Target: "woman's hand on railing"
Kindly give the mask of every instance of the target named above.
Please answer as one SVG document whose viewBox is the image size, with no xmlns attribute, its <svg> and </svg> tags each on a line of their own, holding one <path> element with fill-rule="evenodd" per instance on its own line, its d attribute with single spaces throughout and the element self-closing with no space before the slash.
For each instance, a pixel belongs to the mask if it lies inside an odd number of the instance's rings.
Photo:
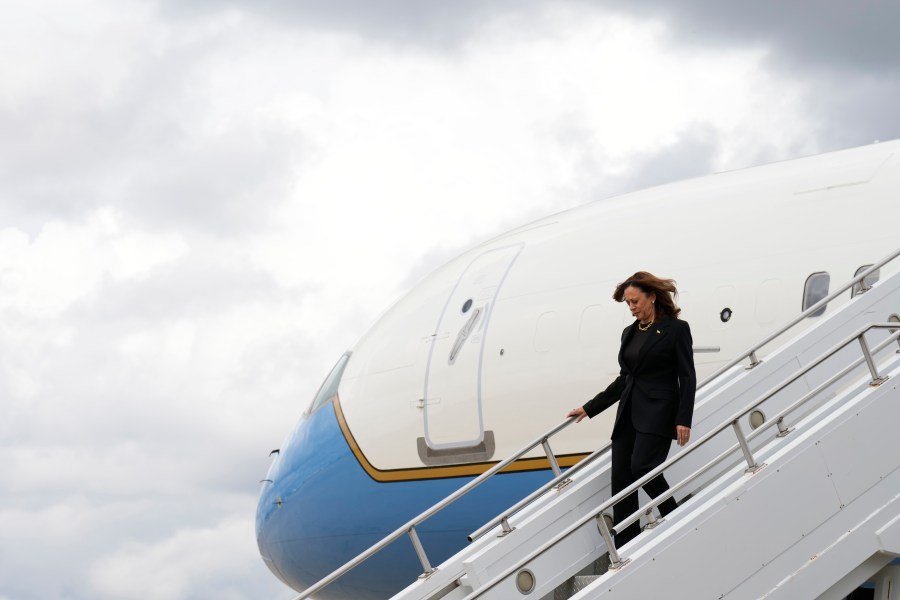
<svg viewBox="0 0 900 600">
<path fill-rule="evenodd" d="M 567 415 L 567 417 L 577 417 L 576 424 L 586 417 L 587 417 L 587 413 L 583 407 L 578 407 L 571 410 Z"/>
</svg>

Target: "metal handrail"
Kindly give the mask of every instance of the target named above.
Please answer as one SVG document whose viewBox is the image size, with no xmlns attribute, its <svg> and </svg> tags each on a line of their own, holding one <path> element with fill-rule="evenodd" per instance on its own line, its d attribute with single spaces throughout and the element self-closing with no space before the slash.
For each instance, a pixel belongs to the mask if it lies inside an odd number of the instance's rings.
<svg viewBox="0 0 900 600">
<path fill-rule="evenodd" d="M 847 282 L 836 291 L 810 307 L 781 328 L 731 361 L 698 384 L 697 389 L 701 389 L 726 372 L 749 357 L 753 368 L 761 362 L 756 356 L 756 352 L 803 321 L 810 315 L 837 298 L 858 283 L 862 282 L 871 274 L 896 258 L 900 255 L 899 248 Z M 469 541 L 474 541 L 498 525 L 502 526 L 505 533 L 509 531 L 508 519 L 543 495 L 548 490 L 556 486 L 563 480 L 564 476 L 559 476 L 489 521 L 468 536 Z M 576 469 L 586 461 L 592 462 L 601 456 L 611 448 L 611 442 L 607 442 L 605 445 L 571 468 L 566 473 L 566 477 L 574 474 Z"/>
<path fill-rule="evenodd" d="M 740 363 L 746 358 L 750 358 L 751 362 L 750 367 L 754 367 L 761 362 L 756 355 L 756 352 L 804 320 L 810 315 L 837 298 L 858 283 L 862 282 L 868 276 L 896 258 L 900 255 L 900 248 L 894 251 L 880 260 L 858 275 L 852 278 L 837 290 L 799 314 L 796 318 L 743 353 L 709 376 L 698 385 L 698 389 L 702 388 L 727 371 Z"/>
<path fill-rule="evenodd" d="M 745 472 L 755 472 L 761 467 L 754 462 L 748 443 L 775 424 L 783 434 L 783 418 L 866 362 L 873 377 L 873 384 L 877 384 L 886 379 L 879 376 L 871 356 L 900 340 L 900 330 L 897 323 L 874 323 L 862 328 L 812 361 L 799 371 L 744 408 L 723 421 L 720 425 L 705 434 L 683 451 L 678 453 L 625 489 L 585 514 L 542 545 L 495 576 L 478 589 L 465 596 L 462 600 L 471 600 L 491 589 L 529 562 L 535 559 L 590 521 L 595 520 L 609 552 L 611 569 L 619 568 L 629 561 L 619 556 L 612 539 L 615 532 L 626 527 L 676 493 L 692 481 L 729 457 L 740 447 L 749 465 Z M 729 427 L 734 428 L 739 441 L 667 490 L 610 528 L 603 518 L 604 512 L 683 459 Z M 836 374 L 778 413 L 775 417 L 745 437 L 737 424 L 740 419 L 780 391 L 844 348 L 855 340 L 863 340 L 860 344 L 862 355 Z M 894 333 L 870 350 L 863 337 L 871 329 L 895 329 Z"/>
<path fill-rule="evenodd" d="M 562 474 L 546 441 L 574 422 L 575 417 L 569 417 L 508 458 L 488 470 L 443 500 L 420 514 L 301 593 L 295 600 L 303 600 L 336 580 L 366 560 L 403 535 L 408 535 L 424 569 L 423 577 L 427 577 L 435 570 L 430 564 L 416 532 L 416 526 L 442 510 L 538 446 L 543 446 L 556 477 L 552 480 L 469 536 L 471 541 L 500 524 L 504 534 L 513 531 L 507 519 L 581 468 L 582 463 L 588 464 L 608 452 L 611 446 L 609 442 Z M 708 377 L 698 385 L 698 390 L 707 385 L 715 379 L 747 358 L 751 359 L 751 368 L 760 363 L 756 355 L 757 351 L 802 321 L 808 316 L 833 300 L 880 268 L 900 255 L 900 248 L 850 280 L 835 292 L 819 301 L 772 335 L 749 349 Z"/>
<path fill-rule="evenodd" d="M 402 526 L 301 593 L 295 600 L 302 600 L 325 587 L 387 546 L 404 535 L 408 535 L 424 569 L 423 577 L 427 577 L 435 570 L 430 564 L 416 532 L 416 526 L 454 502 L 535 448 L 542 445 L 549 451 L 549 447 L 546 443 L 548 439 L 574 422 L 575 417 L 570 417 L 540 436 L 512 456 L 498 463 L 455 492 L 412 519 Z M 555 460 L 548 457 L 552 464 Z"/>
<path fill-rule="evenodd" d="M 479 538 L 498 525 L 507 524 L 504 528 L 504 533 L 508 533 L 508 518 L 515 514 L 552 488 L 562 489 L 563 484 L 571 481 L 572 476 L 605 454 L 612 443 L 608 442 L 592 453 L 524 498 L 497 517 L 489 521 L 467 537 L 470 542 Z"/>
<path fill-rule="evenodd" d="M 701 437 L 694 446 L 700 445 L 710 438 L 720 433 L 730 425 L 734 428 L 738 439 L 737 445 L 722 454 L 729 454 L 737 448 L 741 449 L 748 464 L 747 473 L 759 469 L 749 448 L 749 443 L 773 426 L 778 426 L 782 438 L 789 430 L 784 427 L 784 418 L 817 395 L 865 363 L 873 377 L 869 385 L 878 385 L 887 379 L 879 374 L 873 360 L 873 356 L 900 338 L 900 330 L 896 331 L 872 350 L 865 341 L 864 334 L 871 329 L 898 329 L 898 323 L 874 323 L 862 328 L 812 361 L 806 366 L 771 389 L 750 405 L 725 420 L 723 424 Z M 746 436 L 737 426 L 739 420 L 827 359 L 854 341 L 859 341 L 862 351 L 861 356 L 777 413 Z M 653 499 L 637 511 L 614 526 L 616 530 L 626 527 L 668 498 L 674 495 L 678 490 L 674 487 Z M 679 489 L 704 472 L 704 468 L 692 475 L 687 477 L 677 485 Z M 668 467 L 664 464 L 646 476 L 648 481 Z M 678 462 L 677 457 L 673 457 L 671 464 Z"/>
</svg>

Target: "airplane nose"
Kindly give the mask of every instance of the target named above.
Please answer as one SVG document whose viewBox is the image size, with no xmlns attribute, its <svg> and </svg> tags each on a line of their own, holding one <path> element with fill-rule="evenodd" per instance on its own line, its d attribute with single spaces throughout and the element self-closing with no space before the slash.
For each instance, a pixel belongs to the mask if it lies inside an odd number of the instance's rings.
<svg viewBox="0 0 900 600">
<path fill-rule="evenodd" d="M 379 484 L 365 474 L 345 442 L 336 419 L 335 410 L 330 403 L 301 419 L 275 458 L 263 483 L 256 512 L 256 528 L 259 551 L 270 570 L 285 583 L 296 590 L 304 590 L 376 542 L 411 516 L 398 514 L 398 499 L 380 494 Z M 338 581 L 316 594 L 317 599 L 356 598 L 363 600 L 388 597 L 399 591 L 398 583 L 413 581 L 420 571 L 414 551 L 409 544 L 395 543 L 392 547 L 362 564 Z M 423 509 L 415 506 L 413 515 Z"/>
<path fill-rule="evenodd" d="M 301 419 L 276 456 L 262 485 L 256 516 L 256 528 L 259 551 L 270 570 L 287 585 L 299 591 L 307 588 L 405 524 L 411 519 L 470 481 L 471 477 L 445 477 L 378 482 L 365 471 L 350 445 L 338 417 L 341 413 L 339 398 L 331 400 Z M 547 480 L 546 471 L 537 470 L 495 478 L 416 528 L 433 566 L 439 564 L 466 544 L 466 536 L 511 503 L 511 499 L 521 497 Z M 403 536 L 316 594 L 317 600 L 375 600 L 393 596 L 422 573 L 422 566 L 410 541 Z"/>
<path fill-rule="evenodd" d="M 346 353 L 328 376 L 311 404 L 281 447 L 262 483 L 256 515 L 257 542 L 262 558 L 273 573 L 286 584 L 299 591 L 308 588 L 471 480 L 475 475 L 460 476 L 451 465 L 449 474 L 439 467 L 416 468 L 399 477 L 392 471 L 378 471 L 367 459 L 359 445 L 341 407 L 338 386 L 351 353 Z M 415 528 L 432 564 L 439 564 L 466 544 L 467 535 L 492 516 L 545 481 L 547 474 L 540 469 L 495 478 Z M 395 541 L 316 594 L 318 600 L 342 599 L 371 600 L 393 596 L 422 573 L 423 567 L 410 541 L 404 537 Z M 389 428 L 376 437 L 383 444 L 405 445 L 406 441 Z M 379 432 L 380 423 L 362 423 L 370 432 Z"/>
</svg>

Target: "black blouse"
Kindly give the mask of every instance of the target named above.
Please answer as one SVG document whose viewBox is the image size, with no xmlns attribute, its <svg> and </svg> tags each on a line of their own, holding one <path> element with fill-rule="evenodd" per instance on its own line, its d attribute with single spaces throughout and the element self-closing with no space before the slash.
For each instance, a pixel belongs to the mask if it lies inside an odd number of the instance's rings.
<svg viewBox="0 0 900 600">
<path fill-rule="evenodd" d="M 623 358 L 628 368 L 633 370 L 636 366 L 640 350 L 644 344 L 644 343 L 651 328 L 648 328 L 647 331 L 641 331 L 639 327 L 635 327 L 634 333 L 631 337 L 627 345 L 623 351 Z"/>
</svg>

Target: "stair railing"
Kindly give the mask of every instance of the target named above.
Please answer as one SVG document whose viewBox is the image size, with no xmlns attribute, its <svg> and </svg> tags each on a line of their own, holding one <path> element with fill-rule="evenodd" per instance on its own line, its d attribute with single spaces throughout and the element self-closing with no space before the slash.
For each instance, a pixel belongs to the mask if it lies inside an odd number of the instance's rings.
<svg viewBox="0 0 900 600">
<path fill-rule="evenodd" d="M 835 291 L 801 313 L 784 326 L 750 348 L 706 378 L 698 386 L 698 391 L 748 358 L 750 362 L 749 368 L 753 368 L 762 362 L 757 356 L 758 351 L 805 320 L 809 316 L 865 280 L 870 275 L 892 261 L 900 255 L 900 247 L 842 285 Z M 476 540 L 499 525 L 506 531 L 509 527 L 509 519 L 543 495 L 548 489 L 559 487 L 564 477 L 559 476 L 489 521 L 467 537 L 471 541 Z M 607 452 L 611 446 L 611 442 L 607 442 L 585 460 L 593 462 Z M 575 474 L 574 469 L 581 467 L 584 460 L 567 470 L 566 477 Z M 872 289 L 869 285 L 865 290 Z"/>
<path fill-rule="evenodd" d="M 867 291 L 873 286 L 862 285 L 867 277 L 900 256 L 900 248 L 894 251 L 845 283 L 832 293 L 808 308 L 784 326 L 750 348 L 709 376 L 698 386 L 698 390 L 749 357 L 750 360 L 749 368 L 753 368 L 763 361 L 756 356 L 758 351 L 837 298 L 847 291 L 853 288 L 856 284 L 860 284 L 860 293 Z"/>
<path fill-rule="evenodd" d="M 823 391 L 865 363 L 872 377 L 869 386 L 878 386 L 887 379 L 879 373 L 873 355 L 900 341 L 900 325 L 896 323 L 873 323 L 859 330 L 817 357 L 803 368 L 727 419 L 706 434 L 625 489 L 581 517 L 530 553 L 505 569 L 476 590 L 466 596 L 461 600 L 472 600 L 482 595 L 594 519 L 609 552 L 610 570 L 615 571 L 626 565 L 630 560 L 619 555 L 613 540 L 613 536 L 680 491 L 690 483 L 730 458 L 740 449 L 747 464 L 745 473 L 754 474 L 766 465 L 757 464 L 748 443 L 775 425 L 779 429 L 778 437 L 783 437 L 793 429 L 785 428 L 784 419 Z M 652 499 L 629 516 L 610 527 L 603 517 L 612 507 L 675 464 L 676 464 L 731 426 L 737 437 L 737 442 L 671 487 L 664 493 Z M 771 419 L 748 434 L 743 433 L 738 421 L 789 385 L 854 341 L 859 341 L 862 355 L 831 377 L 779 412 Z M 873 329 L 885 329 L 892 331 L 891 335 L 871 349 L 865 339 L 865 333 Z"/>
<path fill-rule="evenodd" d="M 498 463 L 470 482 L 414 518 L 330 574 L 302 592 L 294 600 L 303 600 L 322 589 L 396 540 L 406 535 L 410 540 L 423 568 L 423 573 L 418 577 L 421 579 L 429 577 L 436 569 L 431 565 L 419 538 L 416 527 L 480 485 L 537 447 L 542 446 L 546 453 L 550 465 L 559 480 L 563 478 L 561 470 L 549 444 L 550 438 L 567 427 L 574 421 L 573 417 L 567 419 L 533 441 L 510 457 Z"/>
</svg>

